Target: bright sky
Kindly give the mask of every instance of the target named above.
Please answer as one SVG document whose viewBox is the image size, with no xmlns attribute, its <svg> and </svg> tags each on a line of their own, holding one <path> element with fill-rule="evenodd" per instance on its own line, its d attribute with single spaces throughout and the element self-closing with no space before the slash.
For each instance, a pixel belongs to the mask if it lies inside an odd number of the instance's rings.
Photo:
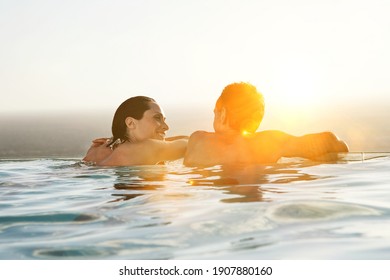
<svg viewBox="0 0 390 280">
<path fill-rule="evenodd" d="M 299 112 L 309 114 L 334 105 L 341 107 L 354 102 L 388 101 L 390 92 L 390 1 L 386 0 L 230 0 L 132 0 L 101 1 L 97 0 L 69 1 L 39 0 L 24 1 L 0 0 L 0 72 L 1 112 L 22 112 L 31 111 L 115 109 L 123 101 L 132 95 L 147 95 L 153 97 L 165 108 L 203 106 L 212 110 L 215 101 L 226 84 L 237 81 L 249 81 L 265 94 L 266 106 L 276 112 Z"/>
</svg>

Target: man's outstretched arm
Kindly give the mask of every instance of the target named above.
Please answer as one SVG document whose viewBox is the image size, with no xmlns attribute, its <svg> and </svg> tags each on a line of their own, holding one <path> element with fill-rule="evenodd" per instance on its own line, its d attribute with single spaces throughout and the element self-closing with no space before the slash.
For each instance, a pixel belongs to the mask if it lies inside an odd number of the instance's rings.
<svg viewBox="0 0 390 280">
<path fill-rule="evenodd" d="M 331 154 L 347 152 L 350 150 L 344 141 L 340 140 L 331 132 L 320 132 L 322 133 L 309 134 L 298 137 L 294 136 L 289 137 L 289 139 L 285 144 L 282 150 L 282 156 L 287 157 L 301 157 L 313 160 L 333 160 L 335 159 Z"/>
</svg>

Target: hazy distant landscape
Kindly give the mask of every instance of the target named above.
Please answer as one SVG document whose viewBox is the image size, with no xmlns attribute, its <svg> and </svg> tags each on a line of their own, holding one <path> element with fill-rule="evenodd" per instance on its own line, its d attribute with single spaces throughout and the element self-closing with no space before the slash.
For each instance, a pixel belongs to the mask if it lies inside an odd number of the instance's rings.
<svg viewBox="0 0 390 280">
<path fill-rule="evenodd" d="M 14 114 L 0 115 L 0 158 L 64 157 L 79 158 L 83 156 L 89 146 L 92 139 L 104 136 L 110 136 L 111 120 L 113 112 L 103 111 L 105 112 L 83 112 L 28 114 L 24 116 Z M 267 112 L 260 129 L 279 129 L 297 135 L 325 130 L 332 130 L 349 144 L 351 151 L 377 151 L 386 152 L 390 151 L 390 128 L 387 120 L 388 112 L 385 106 L 380 107 L 376 106 L 374 111 L 373 106 L 363 105 L 352 105 L 348 108 L 333 109 L 333 111 L 316 115 L 301 121 L 301 125 L 294 128 L 289 127 L 287 120 L 279 117 L 277 112 Z M 189 135 L 192 131 L 201 129 L 210 131 L 212 127 L 212 114 L 210 108 L 197 108 L 169 109 L 165 110 L 170 128 L 168 135 Z"/>
<path fill-rule="evenodd" d="M 86 113 L 76 112 L 70 113 L 49 113 L 20 115 L 12 114 L 0 115 L 0 158 L 62 157 L 78 158 L 83 156 L 94 138 L 111 136 L 111 124 L 113 112 L 90 112 Z M 201 116 L 192 116 L 183 117 L 183 112 L 178 112 L 175 119 L 169 113 L 168 122 L 170 129 L 167 134 L 169 136 L 181 134 L 182 135 L 189 135 L 192 130 L 191 127 L 195 129 L 208 129 L 205 120 L 211 119 L 203 115 L 203 120 Z"/>
<path fill-rule="evenodd" d="M 30 114 L 23 116 L 3 116 L 0 121 L 1 133 L 1 140 L 0 157 L 6 158 L 47 157 L 45 156 L 66 157 L 80 157 L 85 151 L 91 138 L 101 135 L 107 135 L 107 128 L 109 128 L 107 122 L 103 116 L 96 114 L 92 117 L 88 117 L 81 114 L 49 114 L 36 115 Z"/>
</svg>

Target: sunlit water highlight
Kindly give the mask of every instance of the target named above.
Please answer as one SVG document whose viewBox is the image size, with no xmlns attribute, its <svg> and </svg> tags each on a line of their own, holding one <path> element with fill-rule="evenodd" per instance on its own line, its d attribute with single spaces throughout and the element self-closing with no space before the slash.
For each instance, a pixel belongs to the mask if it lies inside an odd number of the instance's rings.
<svg viewBox="0 0 390 280">
<path fill-rule="evenodd" d="M 180 161 L 161 166 L 144 166 L 113 168 L 103 168 L 84 165 L 77 159 L 54 159 L 0 160 L 0 259 L 390 259 L 390 154 L 368 154 L 352 153 L 336 163 L 321 164 L 297 159 L 283 161 L 275 165 L 198 168 L 184 167 Z"/>
</svg>

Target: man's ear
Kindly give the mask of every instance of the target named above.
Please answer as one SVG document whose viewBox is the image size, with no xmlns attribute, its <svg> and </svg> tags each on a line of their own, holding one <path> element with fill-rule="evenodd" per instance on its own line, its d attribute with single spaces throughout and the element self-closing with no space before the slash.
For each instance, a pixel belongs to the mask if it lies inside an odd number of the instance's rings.
<svg viewBox="0 0 390 280">
<path fill-rule="evenodd" d="M 134 129 L 136 127 L 136 123 L 134 118 L 130 117 L 127 117 L 125 120 L 126 126 L 130 129 Z"/>
<path fill-rule="evenodd" d="M 225 107 L 222 107 L 220 111 L 220 116 L 221 122 L 225 124 L 226 122 L 227 124 L 227 112 Z"/>
</svg>

